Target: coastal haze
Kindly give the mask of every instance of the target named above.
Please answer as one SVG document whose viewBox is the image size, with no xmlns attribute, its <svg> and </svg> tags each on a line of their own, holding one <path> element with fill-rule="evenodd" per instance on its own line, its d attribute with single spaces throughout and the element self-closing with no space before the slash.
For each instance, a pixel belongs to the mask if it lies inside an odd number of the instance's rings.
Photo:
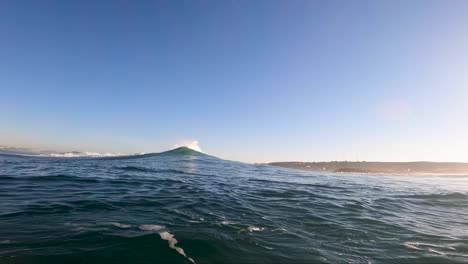
<svg viewBox="0 0 468 264">
<path fill-rule="evenodd" d="M 421 174 L 427 174 L 444 175 L 457 174 L 468 175 L 468 163 L 442 162 L 368 162 L 364 161 L 360 162 L 344 161 L 336 161 L 332 162 L 276 162 L 268 163 L 269 165 L 295 169 L 313 171 L 359 173 L 375 173 L 379 174 L 383 173 L 394 174 L 414 175 Z"/>
</svg>

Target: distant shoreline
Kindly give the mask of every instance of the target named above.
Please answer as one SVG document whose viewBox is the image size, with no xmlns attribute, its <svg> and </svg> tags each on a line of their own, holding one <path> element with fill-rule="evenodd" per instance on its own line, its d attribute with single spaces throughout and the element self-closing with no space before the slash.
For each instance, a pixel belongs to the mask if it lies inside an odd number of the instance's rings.
<svg viewBox="0 0 468 264">
<path fill-rule="evenodd" d="M 333 161 L 331 162 L 277 162 L 267 163 L 267 165 L 295 169 L 310 171 L 317 171 L 339 173 L 374 174 L 382 174 L 386 175 L 390 174 L 401 175 L 468 175 L 468 163 L 448 162 L 365 162 Z"/>
</svg>

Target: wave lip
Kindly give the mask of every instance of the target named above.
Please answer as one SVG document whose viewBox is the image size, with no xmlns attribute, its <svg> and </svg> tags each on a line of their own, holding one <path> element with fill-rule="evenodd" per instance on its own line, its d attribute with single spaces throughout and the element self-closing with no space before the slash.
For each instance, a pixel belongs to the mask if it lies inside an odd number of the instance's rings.
<svg viewBox="0 0 468 264">
<path fill-rule="evenodd" d="M 159 153 L 159 154 L 164 155 L 207 155 L 203 153 L 193 149 L 186 147 L 179 147 L 168 151 L 167 151 Z"/>
</svg>

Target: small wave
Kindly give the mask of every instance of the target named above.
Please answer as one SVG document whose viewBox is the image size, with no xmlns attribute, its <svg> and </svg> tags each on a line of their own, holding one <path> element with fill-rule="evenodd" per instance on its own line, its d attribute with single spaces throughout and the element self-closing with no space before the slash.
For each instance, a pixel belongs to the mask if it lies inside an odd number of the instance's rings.
<svg viewBox="0 0 468 264">
<path fill-rule="evenodd" d="M 429 247 L 443 249 L 456 250 L 454 247 L 441 245 L 432 244 L 428 243 L 418 242 L 413 242 L 409 241 L 404 243 L 405 247 L 413 249 L 420 249 L 423 247 Z"/>
<path fill-rule="evenodd" d="M 91 200 L 79 200 L 75 201 L 71 201 L 64 203 L 43 204 L 37 203 L 28 205 L 19 209 L 19 210 L 12 212 L 8 212 L 0 215 L 0 217 L 32 216 L 40 215 L 44 215 L 61 214 L 68 213 L 74 211 L 106 211 L 118 210 L 120 208 L 108 202 L 99 201 Z"/>
<path fill-rule="evenodd" d="M 341 186 L 329 185 L 313 183 L 303 183 L 290 181 L 282 179 L 261 179 L 255 178 L 253 179 L 248 179 L 248 181 L 258 182 L 262 183 L 275 184 L 275 185 L 282 184 L 285 186 L 293 186 L 291 187 L 299 186 L 303 186 L 317 188 L 321 189 L 342 190 L 346 189 L 347 188 Z M 306 176 L 304 177 L 309 177 L 310 179 L 310 176 Z M 298 177 L 297 175 L 294 177 Z"/>
<path fill-rule="evenodd" d="M 57 153 L 39 154 L 41 156 L 55 157 L 66 158 L 88 157 L 109 157 L 122 156 L 122 154 L 120 153 L 106 153 L 86 152 L 78 152 L 74 151 L 72 152 Z"/>
<path fill-rule="evenodd" d="M 193 223 L 202 223 L 206 220 L 205 219 L 200 217 L 200 218 L 197 219 L 192 217 L 192 218 L 191 220 L 187 220 L 188 222 Z"/>
<path fill-rule="evenodd" d="M 110 224 L 116 227 L 126 229 L 126 228 L 130 228 L 133 226 L 129 224 L 125 224 L 116 222 L 114 222 L 110 223 Z"/>
<path fill-rule="evenodd" d="M 114 159 L 128 159 L 144 157 L 148 156 L 150 154 L 142 153 L 127 154 L 117 153 L 113 153 L 105 152 L 107 153 L 87 152 L 81 152 L 77 151 L 67 152 L 51 152 L 39 151 L 17 152 L 0 152 L 0 156 L 10 157 L 27 158 L 91 158 Z"/>
<path fill-rule="evenodd" d="M 33 181 L 65 181 L 86 182 L 99 182 L 99 180 L 93 178 L 87 177 L 82 177 L 70 175 L 62 174 L 57 174 L 57 175 L 37 176 L 25 177 L 21 178 L 19 177 L 15 179 L 21 180 L 21 179 Z"/>
<path fill-rule="evenodd" d="M 151 173 L 158 173 L 162 174 L 166 173 L 179 174 L 189 175 L 198 176 L 216 176 L 214 175 L 207 174 L 203 174 L 192 172 L 187 172 L 182 170 L 172 169 L 156 169 L 144 167 L 134 166 L 124 166 L 122 167 L 115 167 L 118 169 L 126 171 L 138 172 Z"/>
<path fill-rule="evenodd" d="M 417 242 L 411 242 L 409 241 L 402 244 L 409 249 L 421 251 L 426 251 L 435 254 L 443 256 L 450 254 L 454 254 L 452 253 L 457 250 L 454 247 L 446 245 L 439 245 L 427 243 Z M 442 252 L 448 250 L 453 252 Z"/>
<path fill-rule="evenodd" d="M 436 250 L 430 249 L 428 249 L 429 252 L 434 253 L 440 255 L 445 255 L 447 254 Z"/>
<path fill-rule="evenodd" d="M 28 216 L 32 216 L 52 214 L 60 214 L 67 213 L 75 209 L 74 208 L 74 207 L 69 205 L 63 204 L 52 204 L 48 205 L 36 204 L 32 204 L 34 205 L 29 205 L 16 211 L 3 213 L 4 214 L 0 214 L 0 217 L 7 217 Z"/>
<path fill-rule="evenodd" d="M 264 227 L 250 226 L 246 229 L 250 232 L 257 232 L 264 231 L 265 229 Z"/>
<path fill-rule="evenodd" d="M 399 196 L 402 198 L 422 199 L 426 199 L 431 200 L 431 199 L 436 200 L 455 200 L 468 199 L 468 194 L 466 194 L 458 192 L 452 192 L 454 193 L 436 194 L 427 194 L 413 195 Z"/>
<path fill-rule="evenodd" d="M 4 175 L 0 175 L 0 180 L 15 180 L 19 178 L 16 177 L 8 176 Z"/>
<path fill-rule="evenodd" d="M 419 243 L 412 242 L 405 242 L 404 245 L 406 248 L 418 250 L 421 249 L 417 246 L 418 244 Z"/>
<path fill-rule="evenodd" d="M 126 171 L 145 172 L 153 172 L 154 170 L 147 168 L 135 166 L 125 166 L 123 167 L 117 167 L 118 169 Z"/>
<path fill-rule="evenodd" d="M 104 201 L 96 200 L 90 199 L 92 200 L 80 200 L 70 201 L 65 204 L 72 205 L 75 210 L 81 210 L 85 211 L 94 210 L 116 210 L 120 209 L 120 207 L 109 201 Z"/>
<path fill-rule="evenodd" d="M 156 225 L 142 224 L 144 225 L 139 225 L 139 229 L 146 231 L 156 231 L 161 230 L 165 228 L 165 226 L 161 225 Z"/>
<path fill-rule="evenodd" d="M 276 232 L 274 231 L 286 232 L 288 231 L 284 228 L 280 227 L 281 228 L 277 228 L 270 231 Z"/>
<path fill-rule="evenodd" d="M 134 166 L 126 166 L 122 167 L 117 167 L 118 169 L 126 171 L 139 172 L 158 173 L 167 173 L 186 174 L 191 174 L 184 171 L 175 169 L 156 169 L 144 167 Z"/>
</svg>

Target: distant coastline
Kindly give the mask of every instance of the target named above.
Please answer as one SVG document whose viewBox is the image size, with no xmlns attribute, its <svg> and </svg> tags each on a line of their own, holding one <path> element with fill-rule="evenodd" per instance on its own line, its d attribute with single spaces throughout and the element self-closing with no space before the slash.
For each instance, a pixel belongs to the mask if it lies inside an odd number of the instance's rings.
<svg viewBox="0 0 468 264">
<path fill-rule="evenodd" d="M 268 165 L 293 169 L 297 169 L 311 171 L 322 171 L 340 173 L 361 173 L 384 174 L 403 174 L 407 175 L 436 174 L 463 174 L 468 175 L 468 163 L 448 162 L 367 162 L 333 161 L 331 162 L 276 162 L 268 163 Z"/>
</svg>

